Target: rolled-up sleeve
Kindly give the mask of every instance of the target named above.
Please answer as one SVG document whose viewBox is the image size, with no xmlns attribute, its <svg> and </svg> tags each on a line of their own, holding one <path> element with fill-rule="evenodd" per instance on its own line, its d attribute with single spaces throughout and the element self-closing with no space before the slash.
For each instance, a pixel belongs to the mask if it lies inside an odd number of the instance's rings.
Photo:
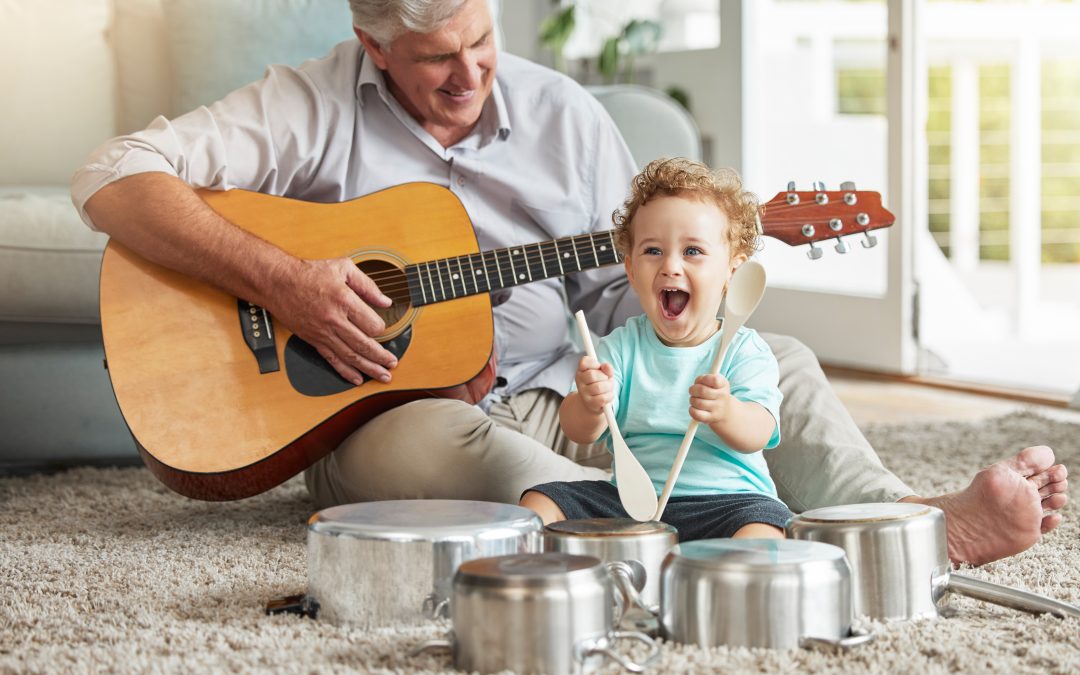
<svg viewBox="0 0 1080 675">
<path fill-rule="evenodd" d="M 109 140 L 92 152 L 86 164 L 73 175 L 71 190 L 73 202 L 81 217 L 91 228 L 95 227 L 85 210 L 85 204 L 97 191 L 113 182 L 138 173 L 161 172 L 176 176 L 195 188 L 226 189 L 237 187 L 282 195 L 294 181 L 309 180 L 325 145 L 328 125 L 323 100 L 317 87 L 304 73 L 290 68 L 271 66 L 263 79 L 239 89 L 209 106 L 203 106 L 171 120 L 159 116 L 144 130 Z"/>
</svg>

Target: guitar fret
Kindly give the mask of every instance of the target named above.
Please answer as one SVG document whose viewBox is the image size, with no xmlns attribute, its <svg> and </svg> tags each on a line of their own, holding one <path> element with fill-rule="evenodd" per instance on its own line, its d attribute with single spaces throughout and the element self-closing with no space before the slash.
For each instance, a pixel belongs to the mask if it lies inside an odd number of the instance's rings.
<svg viewBox="0 0 1080 675">
<path fill-rule="evenodd" d="M 562 262 L 561 257 L 559 254 L 558 244 L 557 240 L 553 240 L 551 243 L 554 250 L 556 262 L 558 262 L 560 273 L 560 275 L 565 275 L 565 271 Z"/>
<path fill-rule="evenodd" d="M 512 283 L 516 285 L 518 282 L 517 277 L 517 273 L 515 268 L 513 259 L 509 249 L 503 249 L 509 263 L 510 267 Z"/>
<path fill-rule="evenodd" d="M 443 300 L 447 299 L 445 288 L 443 281 L 441 268 L 438 260 L 435 261 L 436 269 L 436 276 L 438 280 L 441 293 Z"/>
<path fill-rule="evenodd" d="M 426 294 L 423 288 L 422 280 L 420 281 L 418 266 L 414 265 L 409 265 L 404 269 L 409 290 L 410 302 L 414 305 L 423 305 L 427 304 Z M 418 287 L 420 294 L 418 298 L 416 291 Z"/>
<path fill-rule="evenodd" d="M 590 247 L 594 257 L 595 264 L 598 268 L 600 264 L 599 257 L 597 253 L 595 241 L 591 232 L 589 233 Z"/>
<path fill-rule="evenodd" d="M 538 256 L 541 264 L 544 279 L 549 277 L 547 270 L 546 263 L 544 259 L 544 255 L 541 246 L 542 245 L 538 242 L 536 243 Z"/>
<path fill-rule="evenodd" d="M 469 254 L 468 259 L 470 271 L 470 277 L 473 282 L 473 292 L 474 294 L 479 292 L 479 282 L 473 262 L 473 254 Z"/>
<path fill-rule="evenodd" d="M 466 282 L 467 278 L 463 270 L 461 263 L 461 256 L 455 258 L 455 262 L 456 262 L 459 272 L 458 272 L 462 287 L 462 295 L 465 296 L 470 295 L 467 286 Z"/>
<path fill-rule="evenodd" d="M 430 261 L 425 263 L 425 267 L 428 279 L 429 286 L 431 290 L 432 300 L 434 301 L 438 301 L 439 297 L 436 291 L 433 278 L 431 272 L 431 265 Z"/>
<path fill-rule="evenodd" d="M 578 257 L 577 244 L 576 237 L 571 237 L 571 244 L 573 248 L 575 261 L 577 265 L 577 271 L 581 271 L 582 268 L 579 256 Z"/>
<path fill-rule="evenodd" d="M 506 288 L 507 285 L 504 280 L 502 272 L 502 268 L 498 258 L 498 248 L 491 251 L 493 265 L 497 271 L 498 275 L 500 288 Z"/>
<path fill-rule="evenodd" d="M 489 293 L 492 289 L 492 282 L 485 258 L 485 252 L 481 252 L 480 257 L 483 269 L 483 275 L 487 285 L 487 290 Z"/>
<path fill-rule="evenodd" d="M 520 255 L 522 256 L 526 272 L 529 282 L 533 281 L 533 276 L 531 266 L 528 259 L 528 256 L 524 248 L 519 248 L 513 250 L 513 255 Z M 526 281 L 523 277 L 518 279 L 522 282 Z"/>
</svg>

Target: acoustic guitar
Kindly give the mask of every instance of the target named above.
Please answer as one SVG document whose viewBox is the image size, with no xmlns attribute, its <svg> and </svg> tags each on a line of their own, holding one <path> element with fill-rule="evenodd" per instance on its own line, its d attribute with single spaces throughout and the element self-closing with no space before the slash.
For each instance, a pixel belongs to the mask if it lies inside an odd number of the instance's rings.
<svg viewBox="0 0 1080 675">
<path fill-rule="evenodd" d="M 389 384 L 372 379 L 358 387 L 344 380 L 310 347 L 260 307 L 143 259 L 114 240 L 109 243 L 103 256 L 100 284 L 101 320 L 108 372 L 121 411 L 148 468 L 172 490 L 194 498 L 213 500 L 239 499 L 265 491 L 308 467 L 369 419 L 393 407 L 425 397 L 455 397 L 475 404 L 494 383 L 491 291 L 620 262 L 611 230 L 481 252 L 467 212 L 451 191 L 433 184 L 412 182 L 339 204 L 318 204 L 239 190 L 199 193 L 225 219 L 302 258 L 350 257 L 395 303 L 381 314 L 388 329 L 378 340 L 400 360 Z M 869 232 L 894 223 L 878 195 L 846 184 L 838 191 L 784 191 L 764 206 L 760 231 L 791 245 L 807 243 L 819 254 L 814 242 L 861 234 L 867 247 L 875 242 Z"/>
</svg>

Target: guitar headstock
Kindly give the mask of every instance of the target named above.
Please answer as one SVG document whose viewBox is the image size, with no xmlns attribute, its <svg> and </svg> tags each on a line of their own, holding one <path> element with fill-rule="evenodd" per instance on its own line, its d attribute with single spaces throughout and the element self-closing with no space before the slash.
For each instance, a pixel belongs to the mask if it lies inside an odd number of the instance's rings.
<svg viewBox="0 0 1080 675">
<path fill-rule="evenodd" d="M 856 190 L 853 182 L 842 183 L 839 190 L 828 191 L 821 182 L 814 183 L 812 190 L 797 191 L 793 182 L 784 190 L 763 205 L 761 217 L 761 234 L 778 239 L 792 246 L 810 244 L 808 256 L 815 260 L 822 257 L 823 249 L 816 247 L 814 243 L 836 238 L 835 250 L 842 255 L 850 250 L 844 237 L 863 234 L 862 246 L 869 249 L 878 243 L 869 231 L 889 227 L 895 222 L 895 216 L 882 206 L 880 193 Z"/>
</svg>

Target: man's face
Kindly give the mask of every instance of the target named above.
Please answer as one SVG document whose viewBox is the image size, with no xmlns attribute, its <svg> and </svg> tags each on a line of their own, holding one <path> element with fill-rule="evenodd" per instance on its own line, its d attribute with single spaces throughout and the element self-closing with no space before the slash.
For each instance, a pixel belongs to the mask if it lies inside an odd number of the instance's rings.
<svg viewBox="0 0 1080 675">
<path fill-rule="evenodd" d="M 357 34 L 374 63 L 385 72 L 391 93 L 414 118 L 446 148 L 466 137 L 476 124 L 493 86 L 497 61 L 492 20 L 486 0 L 469 0 L 446 26 L 432 33 L 424 34 L 406 32 L 395 39 L 386 50 L 360 29 Z"/>
<path fill-rule="evenodd" d="M 674 196 L 661 196 L 652 199 L 638 209 L 632 221 L 632 245 L 624 261 L 627 274 L 659 339 L 669 346 L 688 347 L 700 344 L 715 333 L 717 326 L 716 316 L 726 287 L 735 268 L 747 258 L 742 254 L 732 257 L 728 240 L 729 218 L 715 203 Z"/>
</svg>

